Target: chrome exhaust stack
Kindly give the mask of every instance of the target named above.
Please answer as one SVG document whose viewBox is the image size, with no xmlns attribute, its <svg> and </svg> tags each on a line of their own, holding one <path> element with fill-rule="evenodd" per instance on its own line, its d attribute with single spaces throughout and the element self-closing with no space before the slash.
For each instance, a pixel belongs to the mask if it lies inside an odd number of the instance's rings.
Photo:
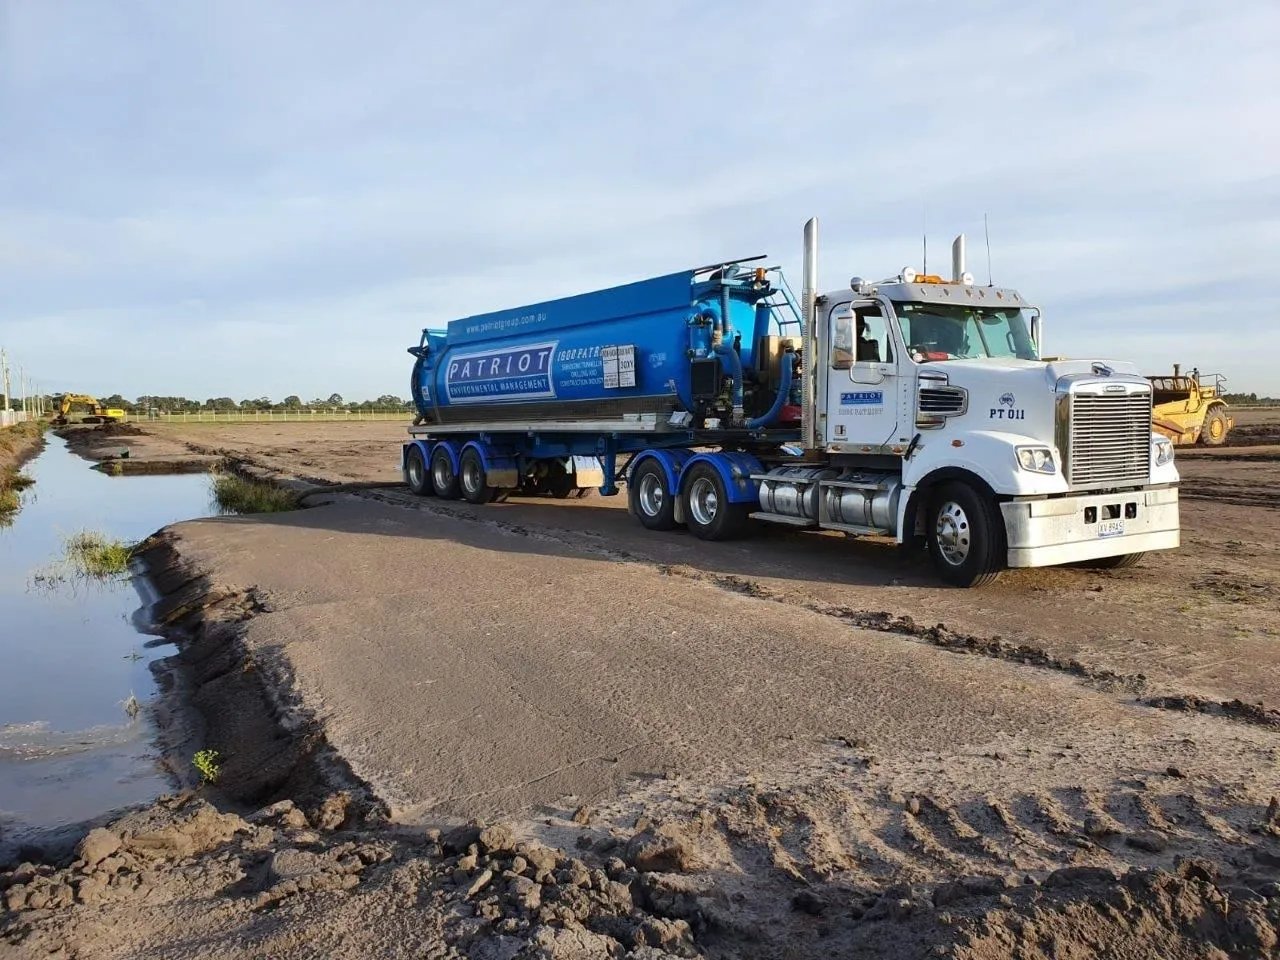
<svg viewBox="0 0 1280 960">
<path fill-rule="evenodd" d="M 963 233 L 954 238 L 952 249 L 952 281 L 958 283 L 964 282 L 966 267 L 966 239 Z"/>
<path fill-rule="evenodd" d="M 810 217 L 804 227 L 801 307 L 804 325 L 802 339 L 802 420 L 801 424 L 802 444 L 806 450 L 818 449 L 819 445 L 816 435 L 816 378 L 817 369 L 816 345 L 817 341 L 816 328 L 818 219 Z"/>
</svg>

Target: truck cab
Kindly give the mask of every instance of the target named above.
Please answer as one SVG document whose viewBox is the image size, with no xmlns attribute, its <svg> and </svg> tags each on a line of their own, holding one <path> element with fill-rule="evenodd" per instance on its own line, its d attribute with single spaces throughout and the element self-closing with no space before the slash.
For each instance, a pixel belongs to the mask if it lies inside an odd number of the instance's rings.
<svg viewBox="0 0 1280 960">
<path fill-rule="evenodd" d="M 975 286 L 963 267 L 963 239 L 956 239 L 953 275 L 949 280 L 904 269 L 898 276 L 874 284 L 854 277 L 848 290 L 810 296 L 807 304 L 813 413 L 807 426 L 806 457 L 814 464 L 763 473 L 760 519 L 868 534 L 891 534 L 904 543 L 924 540 L 943 579 L 966 587 L 991 580 L 1004 568 L 1079 562 L 1112 567 L 1134 564 L 1145 551 L 1178 546 L 1177 476 L 1171 444 L 1151 429 L 1151 384 L 1130 364 L 1108 361 L 1044 361 L 1039 358 L 1041 315 L 1014 289 Z"/>
</svg>

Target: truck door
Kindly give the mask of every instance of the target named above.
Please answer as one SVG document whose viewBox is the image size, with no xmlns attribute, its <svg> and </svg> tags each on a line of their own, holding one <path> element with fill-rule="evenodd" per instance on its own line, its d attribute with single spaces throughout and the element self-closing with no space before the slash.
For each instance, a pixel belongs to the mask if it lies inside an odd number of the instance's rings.
<svg viewBox="0 0 1280 960">
<path fill-rule="evenodd" d="M 876 301 L 854 301 L 835 304 L 828 313 L 828 338 L 829 350 L 826 397 L 826 442 L 842 451 L 858 452 L 865 446 L 878 448 L 896 441 L 899 412 L 899 380 L 888 322 Z"/>
</svg>

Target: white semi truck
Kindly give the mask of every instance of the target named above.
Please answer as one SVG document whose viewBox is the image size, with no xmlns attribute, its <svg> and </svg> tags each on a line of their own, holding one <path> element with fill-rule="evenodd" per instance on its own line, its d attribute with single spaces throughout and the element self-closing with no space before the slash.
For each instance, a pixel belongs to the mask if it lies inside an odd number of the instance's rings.
<svg viewBox="0 0 1280 960">
<path fill-rule="evenodd" d="M 909 270 L 877 283 L 855 277 L 844 290 L 817 292 L 817 220 L 805 226 L 804 279 L 798 312 L 778 269 L 723 263 L 618 288 L 451 321 L 446 330 L 426 329 L 414 353 L 413 387 L 419 415 L 402 455 L 405 477 L 414 492 L 486 502 L 516 487 L 562 494 L 594 487 L 611 496 L 626 482 L 630 509 L 643 526 L 657 531 L 681 527 L 712 541 L 747 533 L 753 520 L 891 538 L 927 549 L 941 578 L 957 586 L 990 583 L 1004 568 L 1075 563 L 1122 568 L 1149 551 L 1179 546 L 1177 475 L 1172 444 L 1151 430 L 1151 384 L 1130 364 L 1106 360 L 1041 360 L 1041 314 L 1013 289 L 975 285 L 964 267 L 964 237 L 956 238 L 950 279 Z"/>
</svg>

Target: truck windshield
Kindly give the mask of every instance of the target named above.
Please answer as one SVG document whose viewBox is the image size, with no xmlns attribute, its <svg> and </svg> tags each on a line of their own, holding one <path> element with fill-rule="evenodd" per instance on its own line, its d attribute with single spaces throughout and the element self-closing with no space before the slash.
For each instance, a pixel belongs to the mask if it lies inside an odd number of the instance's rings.
<svg viewBox="0 0 1280 960">
<path fill-rule="evenodd" d="M 995 308 L 911 302 L 898 302 L 893 304 L 900 319 L 903 335 L 913 359 L 917 361 L 987 358 L 1015 358 L 1027 360 L 1038 360 L 1036 348 L 1031 336 L 1029 311 L 1015 308 Z"/>
</svg>

